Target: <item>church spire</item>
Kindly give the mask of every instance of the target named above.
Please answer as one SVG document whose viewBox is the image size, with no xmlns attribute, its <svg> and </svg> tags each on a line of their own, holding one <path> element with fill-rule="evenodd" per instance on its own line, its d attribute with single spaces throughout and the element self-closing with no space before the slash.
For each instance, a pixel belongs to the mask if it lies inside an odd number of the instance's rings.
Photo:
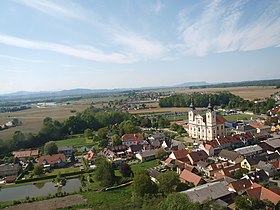
<svg viewBox="0 0 280 210">
<path fill-rule="evenodd" d="M 209 110 L 213 111 L 213 108 L 211 102 L 211 98 L 209 96 L 209 100 L 208 109 Z"/>
<path fill-rule="evenodd" d="M 195 105 L 194 107 L 192 96 L 191 98 L 191 102 L 189 107 L 193 110 L 195 110 Z"/>
</svg>

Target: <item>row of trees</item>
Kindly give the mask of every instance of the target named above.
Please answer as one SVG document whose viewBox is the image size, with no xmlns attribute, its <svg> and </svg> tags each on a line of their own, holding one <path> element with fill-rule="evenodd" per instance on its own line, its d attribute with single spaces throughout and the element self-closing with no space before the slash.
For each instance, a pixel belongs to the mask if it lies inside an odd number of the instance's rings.
<svg viewBox="0 0 280 210">
<path fill-rule="evenodd" d="M 189 107 L 192 101 L 196 107 L 207 107 L 207 106 L 209 102 L 209 98 L 211 98 L 211 104 L 214 106 L 221 106 L 222 108 L 235 109 L 239 109 L 243 111 L 250 110 L 250 111 L 254 111 L 256 114 L 265 113 L 270 109 L 274 107 L 275 107 L 275 102 L 274 100 L 270 98 L 265 101 L 260 102 L 256 103 L 253 101 L 246 100 L 242 98 L 231 93 L 225 92 L 221 92 L 223 93 L 213 94 L 190 94 L 192 95 L 182 94 L 175 95 L 168 97 L 164 98 L 159 101 L 159 105 L 162 107 Z"/>
</svg>

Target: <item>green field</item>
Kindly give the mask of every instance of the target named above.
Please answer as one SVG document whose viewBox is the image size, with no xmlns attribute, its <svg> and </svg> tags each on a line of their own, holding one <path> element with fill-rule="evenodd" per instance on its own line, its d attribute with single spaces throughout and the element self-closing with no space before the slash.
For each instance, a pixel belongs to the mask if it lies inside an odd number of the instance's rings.
<svg viewBox="0 0 280 210">
<path fill-rule="evenodd" d="M 91 140 L 89 140 L 82 136 L 80 137 L 76 136 L 78 137 L 72 138 L 71 138 L 63 140 L 56 141 L 57 146 L 59 147 L 68 146 L 72 146 L 78 148 L 78 147 L 87 146 L 91 146 L 93 145 L 93 141 Z"/>
<path fill-rule="evenodd" d="M 228 115 L 223 117 L 227 120 L 237 121 L 238 120 L 250 120 L 251 118 L 255 118 L 255 115 L 243 114 L 236 114 L 232 115 Z"/>
</svg>

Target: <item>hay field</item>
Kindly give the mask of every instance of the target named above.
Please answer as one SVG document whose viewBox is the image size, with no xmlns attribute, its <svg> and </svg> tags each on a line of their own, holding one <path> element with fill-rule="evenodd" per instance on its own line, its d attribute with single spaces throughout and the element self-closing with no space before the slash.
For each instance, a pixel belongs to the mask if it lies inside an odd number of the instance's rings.
<svg viewBox="0 0 280 210">
<path fill-rule="evenodd" d="M 74 104 L 76 105 L 54 106 L 55 107 L 40 108 L 34 107 L 28 110 L 26 110 L 10 113 L 0 113 L 0 123 L 3 123 L 8 121 L 14 118 L 18 118 L 21 122 L 22 120 L 22 125 L 20 126 L 15 127 L 0 131 L 0 139 L 4 139 L 4 140 L 10 137 L 15 131 L 19 130 L 23 132 L 24 133 L 32 132 L 33 133 L 37 133 L 40 129 L 42 126 L 43 119 L 46 117 L 50 117 L 53 119 L 57 120 L 62 121 L 67 118 L 76 114 L 77 113 L 72 113 L 71 110 L 76 110 L 76 112 L 80 112 L 90 106 L 86 104 L 79 104 L 81 105 Z"/>
<path fill-rule="evenodd" d="M 189 110 L 189 108 L 183 107 L 165 107 L 163 108 L 157 107 L 155 108 L 146 109 L 138 110 L 130 110 L 129 113 L 134 114 L 145 114 L 160 113 L 177 112 L 185 112 Z"/>
<path fill-rule="evenodd" d="M 250 86 L 246 87 L 240 87 L 220 88 L 211 88 L 193 89 L 183 88 L 173 89 L 172 91 L 176 92 L 177 93 L 186 93 L 199 92 L 216 93 L 214 92 L 228 91 L 245 99 L 249 100 L 258 99 L 262 99 L 268 97 L 270 97 L 270 95 L 275 93 L 279 91 L 279 89 L 275 89 L 275 87 L 273 86 Z"/>
</svg>

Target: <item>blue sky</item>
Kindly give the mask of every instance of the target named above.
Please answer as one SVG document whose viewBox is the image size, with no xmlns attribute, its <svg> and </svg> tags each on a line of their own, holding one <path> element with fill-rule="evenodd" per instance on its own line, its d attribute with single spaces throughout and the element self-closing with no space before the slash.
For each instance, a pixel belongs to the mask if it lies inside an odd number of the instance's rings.
<svg viewBox="0 0 280 210">
<path fill-rule="evenodd" d="M 280 0 L 250 0 L 208 0 L 204 1 L 190 0 L 186 1 L 172 0 L 166 1 L 154 0 L 81 0 L 77 1 L 65 0 L 10 0 L 0 2 L 0 93 L 5 93 L 24 90 L 31 91 L 58 90 L 76 88 L 121 88 L 172 85 L 188 82 L 204 81 L 211 82 L 218 82 L 280 78 Z"/>
</svg>

